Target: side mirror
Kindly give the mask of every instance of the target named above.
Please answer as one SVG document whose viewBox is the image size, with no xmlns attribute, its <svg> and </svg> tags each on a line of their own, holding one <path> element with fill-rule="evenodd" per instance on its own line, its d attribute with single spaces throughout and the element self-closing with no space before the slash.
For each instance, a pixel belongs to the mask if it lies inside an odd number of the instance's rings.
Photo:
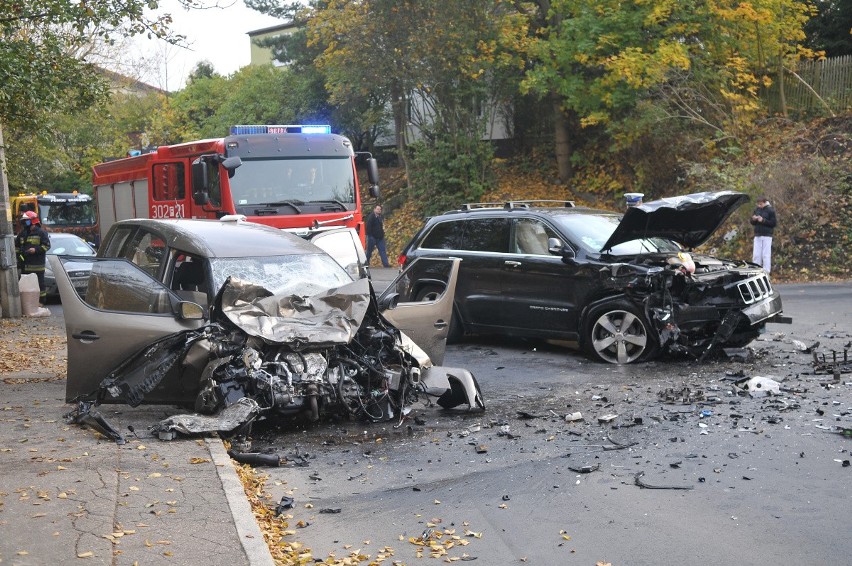
<svg viewBox="0 0 852 566">
<path fill-rule="evenodd" d="M 369 189 L 370 196 L 377 199 L 380 198 L 380 192 L 379 187 L 380 181 L 377 160 L 371 157 L 367 159 L 367 167 L 368 179 L 371 186 Z"/>
<path fill-rule="evenodd" d="M 380 312 L 387 310 L 392 310 L 396 308 L 399 302 L 399 297 L 400 297 L 398 293 L 389 293 L 386 295 L 382 296 L 378 304 Z"/>
<path fill-rule="evenodd" d="M 571 264 L 575 263 L 576 255 L 575 251 L 571 247 L 566 245 L 558 238 L 548 238 L 548 250 L 551 255 L 561 255 L 564 263 Z"/>
<path fill-rule="evenodd" d="M 241 166 L 242 162 L 240 156 L 233 156 L 227 158 L 222 161 L 222 165 L 228 172 L 228 177 L 232 178 L 235 172 L 235 169 Z"/>
<path fill-rule="evenodd" d="M 555 255 L 563 255 L 566 250 L 566 247 L 560 239 L 551 237 L 552 238 L 548 238 L 547 245 L 549 253 Z"/>
<path fill-rule="evenodd" d="M 209 201 L 208 187 L 209 183 L 207 164 L 203 157 L 199 157 L 192 162 L 191 169 L 192 184 L 193 200 L 195 204 L 201 206 L 206 205 Z"/>
<path fill-rule="evenodd" d="M 178 315 L 181 320 L 199 320 L 204 318 L 204 308 L 200 305 L 196 303 L 187 301 L 182 301 L 178 303 Z"/>
</svg>

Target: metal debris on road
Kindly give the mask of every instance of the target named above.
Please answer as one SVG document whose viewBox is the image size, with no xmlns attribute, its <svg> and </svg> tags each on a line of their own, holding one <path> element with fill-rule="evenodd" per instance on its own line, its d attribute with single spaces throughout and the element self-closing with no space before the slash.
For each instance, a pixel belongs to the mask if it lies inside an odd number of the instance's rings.
<svg viewBox="0 0 852 566">
<path fill-rule="evenodd" d="M 679 389 L 675 388 L 667 388 L 659 392 L 658 396 L 662 402 L 669 404 L 692 404 L 696 402 L 704 400 L 704 390 L 692 390 L 689 386 L 685 385 Z"/>
<path fill-rule="evenodd" d="M 691 490 L 694 488 L 691 486 L 685 486 L 663 485 L 655 485 L 649 484 L 645 482 L 641 479 L 645 472 L 639 472 L 634 475 L 635 484 L 639 487 L 646 489 L 658 489 L 681 490 Z M 701 481 L 701 478 L 698 479 Z"/>
<path fill-rule="evenodd" d="M 830 351 L 830 360 L 829 354 L 825 352 L 819 353 L 815 351 L 812 353 L 813 357 L 814 374 L 830 374 L 847 373 L 852 372 L 852 360 L 849 359 L 848 350 L 844 349 L 842 353 L 842 358 L 839 356 L 840 352 L 833 350 Z"/>
<path fill-rule="evenodd" d="M 293 498 L 286 496 L 282 496 L 281 500 L 280 500 L 275 509 L 275 514 L 276 516 L 284 514 L 287 509 L 291 509 L 295 507 L 295 502 Z"/>
<path fill-rule="evenodd" d="M 568 469 L 576 473 L 586 474 L 589 473 L 600 470 L 600 464 L 593 465 L 586 465 L 578 467 L 568 466 Z"/>
</svg>

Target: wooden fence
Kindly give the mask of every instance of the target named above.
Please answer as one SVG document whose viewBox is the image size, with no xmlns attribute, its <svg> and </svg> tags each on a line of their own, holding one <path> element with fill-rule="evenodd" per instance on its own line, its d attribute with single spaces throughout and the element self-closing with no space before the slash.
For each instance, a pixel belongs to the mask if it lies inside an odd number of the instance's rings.
<svg viewBox="0 0 852 566">
<path fill-rule="evenodd" d="M 841 113 L 852 109 L 852 54 L 816 61 L 800 61 L 794 70 L 795 74 L 787 72 L 784 78 L 784 96 L 788 112 L 809 113 L 827 113 L 826 105 L 833 113 Z M 764 94 L 770 109 L 776 112 L 782 112 L 779 81 L 774 77 L 773 84 Z"/>
</svg>

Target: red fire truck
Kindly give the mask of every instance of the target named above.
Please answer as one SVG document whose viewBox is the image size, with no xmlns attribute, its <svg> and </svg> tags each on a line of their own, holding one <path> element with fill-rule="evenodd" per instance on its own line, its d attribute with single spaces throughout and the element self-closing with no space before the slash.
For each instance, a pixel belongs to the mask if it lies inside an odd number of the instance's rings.
<svg viewBox="0 0 852 566">
<path fill-rule="evenodd" d="M 281 228 L 315 228 L 326 225 L 353 227 L 365 239 L 359 187 L 352 144 L 347 138 L 331 133 L 330 126 L 286 125 L 232 126 L 230 136 L 160 147 L 148 153 L 98 164 L 94 168 L 93 182 L 98 211 L 101 234 L 105 234 L 115 221 L 130 218 L 220 218 L 226 215 L 244 215 L 248 220 Z M 370 157 L 366 160 L 371 197 L 379 198 L 377 161 Z"/>
</svg>

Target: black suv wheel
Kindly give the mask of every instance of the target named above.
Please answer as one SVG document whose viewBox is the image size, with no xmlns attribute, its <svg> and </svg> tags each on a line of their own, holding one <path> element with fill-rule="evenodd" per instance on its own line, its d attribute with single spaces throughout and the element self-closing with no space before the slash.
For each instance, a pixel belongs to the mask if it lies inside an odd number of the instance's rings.
<svg viewBox="0 0 852 566">
<path fill-rule="evenodd" d="M 642 313 L 631 302 L 624 300 L 615 300 L 597 306 L 591 309 L 585 319 L 583 338 L 583 344 L 586 354 L 593 359 L 609 363 L 626 364 L 651 358 L 657 353 L 659 341 Z"/>
</svg>

